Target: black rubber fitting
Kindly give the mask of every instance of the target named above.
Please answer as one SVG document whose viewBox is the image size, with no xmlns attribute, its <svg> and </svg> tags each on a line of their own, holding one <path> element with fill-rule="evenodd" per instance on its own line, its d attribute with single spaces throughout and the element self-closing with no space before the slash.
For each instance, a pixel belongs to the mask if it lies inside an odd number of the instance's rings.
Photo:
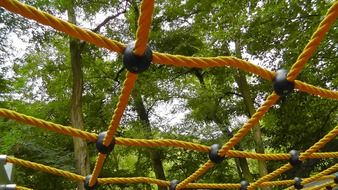
<svg viewBox="0 0 338 190">
<path fill-rule="evenodd" d="M 296 190 L 301 189 L 304 187 L 302 184 L 301 185 L 302 179 L 298 177 L 295 177 L 294 180 L 295 181 L 294 185 L 295 189 L 298 189 Z"/>
<path fill-rule="evenodd" d="M 301 162 L 303 161 L 299 160 L 299 152 L 295 150 L 291 150 L 290 153 L 290 159 L 289 161 L 292 166 L 297 166 L 301 164 L 303 163 Z"/>
<path fill-rule="evenodd" d="M 91 180 L 91 175 L 87 175 L 85 178 L 84 185 L 85 189 L 88 190 L 94 190 L 98 187 L 98 183 L 97 180 L 93 186 L 89 186 L 90 178 Z"/>
<path fill-rule="evenodd" d="M 96 147 L 99 152 L 103 154 L 107 154 L 111 152 L 114 148 L 115 144 L 115 138 L 113 138 L 112 142 L 108 145 L 110 146 L 105 146 L 103 143 L 104 139 L 106 135 L 106 132 L 101 132 L 98 136 L 97 142 L 96 143 Z"/>
<path fill-rule="evenodd" d="M 334 189 L 330 186 L 326 186 L 326 188 L 327 190 L 331 190 Z"/>
<path fill-rule="evenodd" d="M 250 185 L 249 182 L 248 182 L 244 180 L 240 182 L 240 190 L 247 190 L 248 186 Z"/>
<path fill-rule="evenodd" d="M 335 176 L 334 181 L 337 185 L 338 183 L 338 172 L 333 175 Z"/>
<path fill-rule="evenodd" d="M 123 61 L 124 66 L 128 69 L 127 70 L 133 73 L 139 73 L 144 71 L 148 69 L 151 63 L 152 59 L 152 51 L 148 45 L 143 55 L 141 56 L 136 55 L 134 54 L 135 42 L 133 42 L 128 44 L 124 52 Z"/>
<path fill-rule="evenodd" d="M 285 96 L 292 92 L 295 86 L 294 82 L 291 82 L 287 80 L 287 77 L 288 71 L 284 69 L 281 69 L 276 72 L 276 76 L 274 80 L 273 81 L 273 87 L 276 94 L 280 96 Z"/>
<path fill-rule="evenodd" d="M 218 164 L 222 162 L 225 158 L 225 156 L 222 157 L 218 155 L 219 149 L 222 147 L 218 144 L 215 144 L 211 145 L 209 153 L 209 158 L 213 163 Z"/>
<path fill-rule="evenodd" d="M 175 179 L 170 182 L 169 190 L 176 190 L 176 186 L 180 183 L 180 181 Z"/>
</svg>

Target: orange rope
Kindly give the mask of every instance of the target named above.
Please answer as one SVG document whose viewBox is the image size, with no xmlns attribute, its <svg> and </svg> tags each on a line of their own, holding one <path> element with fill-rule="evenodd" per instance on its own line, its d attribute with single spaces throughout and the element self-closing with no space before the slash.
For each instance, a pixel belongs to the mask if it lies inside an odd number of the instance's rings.
<svg viewBox="0 0 338 190">
<path fill-rule="evenodd" d="M 258 75 L 267 80 L 272 81 L 275 76 L 275 72 L 270 71 L 244 60 L 234 57 L 230 56 L 210 57 L 191 57 L 179 55 L 173 55 L 155 52 L 153 54 L 153 62 L 161 64 L 177 66 L 194 67 L 198 68 L 217 67 L 228 66 L 241 69 L 248 72 Z"/>
<path fill-rule="evenodd" d="M 1 0 L 0 5 L 6 9 L 14 13 L 19 14 L 24 17 L 34 20 L 40 23 L 51 27 L 59 31 L 64 32 L 73 37 L 88 42 L 97 46 L 106 48 L 114 52 L 123 53 L 124 49 L 125 49 L 125 45 L 117 41 L 109 39 L 101 35 L 95 33 L 89 30 L 83 29 L 75 25 L 68 22 L 62 20 L 45 12 L 39 10 L 33 7 L 19 2 L 15 0 Z"/>
<path fill-rule="evenodd" d="M 338 133 L 338 125 L 332 130 L 316 143 L 300 155 L 299 159 L 303 161 L 304 160 L 307 158 L 309 158 L 313 153 L 317 151 L 321 148 L 327 143 L 336 137 Z M 268 181 L 278 176 L 288 170 L 292 168 L 292 166 L 288 163 L 273 172 L 262 177 L 255 182 L 249 185 L 248 190 L 253 189 L 253 188 L 258 186 L 261 183 L 265 181 Z"/>
<path fill-rule="evenodd" d="M 32 189 L 21 186 L 16 186 L 16 190 L 34 190 Z"/>
<path fill-rule="evenodd" d="M 46 129 L 62 134 L 85 139 L 89 141 L 96 142 L 97 136 L 97 134 L 87 132 L 74 128 L 68 126 L 64 126 L 59 124 L 57 124 L 40 119 L 39 119 L 29 116 L 10 110 L 2 108 L 0 108 L 0 117 L 4 117 L 23 123 Z"/>
<path fill-rule="evenodd" d="M 99 178 L 98 181 L 99 184 L 112 184 L 135 183 L 143 183 L 156 184 L 162 186 L 169 186 L 170 183 L 167 181 L 152 178 L 144 177 L 130 177 L 126 178 Z"/>
<path fill-rule="evenodd" d="M 42 24 L 50 26 L 57 30 L 67 33 L 71 36 L 108 49 L 122 54 L 126 45 L 117 41 L 112 40 L 88 30 L 86 30 L 48 14 L 33 7 L 19 2 L 15 0 L 1 0 L 0 5 L 8 10 L 34 20 Z M 295 88 L 300 91 L 325 98 L 338 99 L 338 92 L 325 89 L 318 87 L 296 80 L 296 78 L 312 55 L 328 31 L 338 15 L 338 1 L 335 1 L 300 55 L 288 74 L 288 80 L 295 82 Z M 154 52 L 153 57 L 153 62 L 163 64 L 178 66 L 195 67 L 199 68 L 212 67 L 228 66 L 241 69 L 248 72 L 258 75 L 267 80 L 272 81 L 275 77 L 275 72 L 270 71 L 246 61 L 233 57 L 190 57 L 178 55 L 173 55 Z M 230 140 L 224 144 L 219 152 L 220 156 L 251 158 L 265 160 L 287 160 L 290 156 L 287 154 L 262 154 L 231 150 L 259 121 L 270 108 L 280 98 L 273 92 L 258 110 Z M 97 138 L 97 134 L 87 132 L 35 118 L 6 109 L 0 108 L 0 116 L 15 120 L 24 123 L 67 135 L 83 138 L 90 141 L 95 142 Z M 118 127 L 132 90 L 137 79 L 137 75 L 132 73 L 127 72 L 126 79 L 103 144 L 107 146 L 111 143 Z M 139 25 L 136 36 L 135 53 L 140 56 L 144 53 L 148 40 L 154 6 L 154 0 L 143 0 L 140 9 Z M 167 139 L 159 140 L 152 140 L 121 138 L 116 138 L 116 144 L 131 146 L 171 146 L 184 148 L 204 152 L 208 152 L 210 148 L 199 144 Z M 94 185 L 97 180 L 100 183 L 147 183 L 156 184 L 162 186 L 169 186 L 169 182 L 145 177 L 121 178 L 98 178 L 101 169 L 102 169 L 106 155 L 99 153 L 89 184 L 90 186 Z M 189 188 L 239 188 L 239 184 L 213 184 L 191 183 L 215 165 L 210 160 L 191 175 L 178 184 L 176 189 Z M 338 152 L 314 153 L 338 135 L 338 125 L 320 140 L 299 156 L 301 161 L 310 158 L 333 158 L 338 157 Z M 84 177 L 76 174 L 47 166 L 23 160 L 8 156 L 6 161 L 26 167 L 69 178 L 78 181 L 83 181 Z M 284 166 L 262 177 L 250 185 L 248 189 L 252 189 L 256 187 L 269 186 L 290 185 L 293 180 L 275 181 L 267 182 L 293 167 L 289 164 L 285 164 Z M 309 178 L 304 179 L 303 184 L 319 179 L 333 176 L 324 176 L 338 170 L 338 164 L 333 166 Z"/>
<path fill-rule="evenodd" d="M 142 0 L 142 2 L 140 8 L 140 15 L 138 21 L 138 28 L 136 34 L 136 40 L 134 53 L 137 55 L 142 56 L 144 53 L 147 45 L 150 28 L 152 20 L 154 5 L 154 0 Z"/>
<path fill-rule="evenodd" d="M 256 113 L 252 115 L 252 116 L 241 128 L 228 142 L 223 145 L 218 154 L 221 156 L 223 156 L 241 140 L 259 121 L 270 108 L 270 107 L 276 103 L 279 98 L 279 96 L 274 93 L 272 93 L 261 106 L 261 107 L 257 109 Z"/>
<path fill-rule="evenodd" d="M 7 156 L 7 160 L 6 161 L 13 164 L 18 165 L 24 166 L 24 167 L 32 169 L 41 171 L 55 175 L 61 176 L 64 177 L 77 181 L 84 181 L 85 178 L 83 176 L 69 172 L 59 169 L 54 168 L 49 166 L 45 166 L 45 165 L 32 162 L 16 158 L 11 156 Z"/>
<path fill-rule="evenodd" d="M 290 70 L 290 71 L 287 78 L 289 81 L 294 81 L 301 71 L 307 62 L 313 54 L 325 35 L 329 30 L 331 26 L 335 21 L 338 15 L 338 1 L 335 1 L 328 11 L 325 17 L 321 23 L 319 25 L 317 29 L 313 34 L 310 40 L 306 46 L 305 47 L 303 51 L 299 56 L 294 64 Z"/>
<path fill-rule="evenodd" d="M 307 92 L 306 93 L 318 96 L 325 98 L 328 98 L 338 100 L 338 92 L 336 91 L 329 90 L 318 87 L 308 84 L 305 83 L 301 81 L 295 80 L 295 89 L 297 89 L 303 92 Z"/>
<path fill-rule="evenodd" d="M 133 89 L 135 83 L 137 79 L 137 74 L 134 74 L 130 72 L 127 72 L 126 75 L 126 79 L 124 82 L 122 91 L 120 97 L 119 95 L 119 100 L 115 110 L 108 130 L 105 138 L 103 142 L 104 145 L 107 146 L 112 142 L 113 138 L 114 135 L 117 129 L 123 113 L 128 103 L 129 97 Z"/>
<path fill-rule="evenodd" d="M 126 78 L 124 82 L 122 91 L 118 101 L 117 106 L 114 112 L 114 114 L 107 132 L 105 137 L 103 141 L 103 145 L 108 146 L 112 141 L 121 119 L 124 111 L 127 106 L 129 98 L 135 83 L 137 79 L 137 74 L 134 74 L 130 72 L 126 72 Z M 95 183 L 103 166 L 106 155 L 99 153 L 94 169 L 92 173 L 92 176 L 89 183 L 89 186 L 93 186 Z"/>
</svg>

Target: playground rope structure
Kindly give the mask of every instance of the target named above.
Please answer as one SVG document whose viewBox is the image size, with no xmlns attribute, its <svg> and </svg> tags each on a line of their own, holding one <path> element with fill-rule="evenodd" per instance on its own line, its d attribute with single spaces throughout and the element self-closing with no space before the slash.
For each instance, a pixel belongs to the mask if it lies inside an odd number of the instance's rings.
<svg viewBox="0 0 338 190">
<path fill-rule="evenodd" d="M 65 126 L 29 116 L 0 107 L 0 116 L 65 135 L 81 138 L 91 142 L 95 142 L 101 146 L 92 175 L 83 176 L 41 164 L 24 160 L 10 156 L 6 156 L 6 162 L 64 177 L 77 181 L 82 181 L 91 188 L 99 184 L 146 183 L 168 187 L 172 190 L 191 188 L 246 189 L 251 190 L 258 187 L 279 186 L 291 186 L 286 189 L 299 189 L 311 182 L 319 180 L 329 180 L 322 184 L 307 189 L 324 189 L 338 185 L 338 174 L 331 175 L 338 171 L 338 163 L 308 178 L 275 181 L 271 181 L 291 168 L 297 164 L 307 159 L 332 158 L 338 158 L 338 152 L 317 152 L 338 135 L 338 125 L 315 144 L 302 153 L 284 154 L 264 154 L 232 150 L 235 145 L 241 141 L 259 121 L 284 93 L 278 93 L 276 89 L 269 95 L 265 101 L 231 139 L 217 148 L 194 143 L 171 139 L 138 139 L 114 137 L 134 86 L 139 72 L 128 68 L 120 96 L 107 131 L 99 134 L 92 133 L 74 128 L 70 126 Z M 128 177 L 100 178 L 99 174 L 104 165 L 104 161 L 114 145 L 149 147 L 157 147 L 162 146 L 183 148 L 201 152 L 209 153 L 209 160 L 193 173 L 181 181 L 168 181 L 145 177 Z M 150 63 L 184 67 L 202 68 L 227 66 L 237 68 L 257 75 L 265 79 L 276 83 L 282 75 L 277 72 L 270 71 L 247 61 L 231 56 L 209 57 L 193 57 L 178 55 L 173 55 L 157 52 L 150 52 L 150 56 L 145 56 L 149 50 L 147 46 L 151 25 L 154 6 L 154 0 L 143 0 L 141 3 L 135 42 L 131 48 L 132 58 L 145 58 L 141 60 L 135 59 L 141 62 L 150 58 Z M 210 183 L 199 183 L 193 182 L 217 164 L 219 160 L 225 157 L 232 158 L 248 158 L 260 160 L 288 160 L 285 165 L 251 183 L 224 183 L 220 184 Z M 124 55 L 125 58 L 128 46 L 124 44 L 57 18 L 47 13 L 15 0 L 0 0 L 0 6 L 12 12 L 33 20 L 45 25 L 50 26 L 59 31 L 66 33 L 70 36 Z M 314 86 L 296 79 L 338 16 L 338 1 L 334 1 L 332 5 L 305 47 L 288 73 L 284 73 L 282 83 L 299 91 L 320 97 L 338 100 L 338 92 Z M 18 185 L 15 189 L 29 189 Z M 137 63 L 132 63 L 134 68 L 138 67 Z M 214 150 L 217 154 L 211 154 Z"/>
</svg>

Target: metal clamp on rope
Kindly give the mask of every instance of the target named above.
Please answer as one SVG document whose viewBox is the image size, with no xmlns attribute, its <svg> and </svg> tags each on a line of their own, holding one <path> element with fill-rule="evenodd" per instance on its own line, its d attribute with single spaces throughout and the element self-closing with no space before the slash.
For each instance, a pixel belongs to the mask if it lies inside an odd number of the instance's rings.
<svg viewBox="0 0 338 190">
<path fill-rule="evenodd" d="M 176 190 L 176 186 L 180 183 L 180 181 L 175 179 L 170 182 L 169 190 Z"/>
<path fill-rule="evenodd" d="M 148 69 L 151 63 L 152 59 L 152 51 L 148 45 L 143 55 L 142 56 L 136 55 L 134 54 L 135 42 L 133 42 L 128 44 L 124 52 L 123 59 L 123 63 L 127 70 L 133 73 L 137 73 L 136 74 L 144 71 Z"/>
<path fill-rule="evenodd" d="M 16 184 L 7 184 L 5 185 L 0 185 L 0 190 L 16 190 Z"/>
<path fill-rule="evenodd" d="M 103 154 L 107 154 L 111 152 L 114 148 L 115 144 L 115 138 L 113 138 L 112 142 L 107 146 L 104 145 L 103 142 L 105 138 L 107 132 L 101 132 L 98 136 L 97 142 L 96 143 L 96 147 L 99 152 Z"/>
<path fill-rule="evenodd" d="M 290 158 L 289 162 L 294 168 L 294 166 L 298 166 L 298 165 L 302 164 L 302 162 L 299 158 L 300 155 L 298 151 L 294 150 L 291 150 L 290 153 Z"/>
<path fill-rule="evenodd" d="M 297 177 L 295 177 L 294 180 L 295 181 L 294 184 L 295 189 L 297 189 L 298 190 L 303 188 L 304 186 L 301 184 L 302 180 L 301 178 Z"/>
<path fill-rule="evenodd" d="M 95 190 L 98 186 L 98 184 L 97 179 L 94 185 L 93 186 L 89 186 L 90 180 L 92 176 L 91 175 L 87 175 L 85 178 L 84 185 L 85 189 L 88 190 Z"/>
<path fill-rule="evenodd" d="M 245 181 L 241 181 L 240 184 L 240 190 L 247 190 L 247 189 L 249 186 L 250 185 L 249 182 L 248 182 L 244 180 Z"/>
<path fill-rule="evenodd" d="M 211 145 L 209 153 L 209 158 L 213 163 L 218 164 L 222 162 L 225 158 L 225 156 L 222 157 L 218 155 L 219 149 L 222 147 L 218 144 L 215 144 Z"/>
<path fill-rule="evenodd" d="M 338 172 L 333 175 L 335 176 L 334 181 L 337 185 L 338 183 Z"/>
<path fill-rule="evenodd" d="M 276 94 L 280 96 L 285 96 L 292 92 L 295 86 L 294 82 L 288 81 L 287 78 L 288 71 L 284 69 L 281 69 L 276 72 L 276 76 L 274 80 L 273 81 L 273 87 Z"/>
</svg>

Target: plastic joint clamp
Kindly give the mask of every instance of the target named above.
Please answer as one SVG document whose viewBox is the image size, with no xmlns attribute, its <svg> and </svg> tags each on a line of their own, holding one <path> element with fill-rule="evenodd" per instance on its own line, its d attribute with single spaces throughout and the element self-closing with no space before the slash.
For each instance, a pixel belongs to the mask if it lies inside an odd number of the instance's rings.
<svg viewBox="0 0 338 190">
<path fill-rule="evenodd" d="M 298 177 L 295 177 L 294 180 L 294 185 L 295 189 L 297 189 L 298 190 L 303 188 L 304 187 L 302 184 L 301 185 L 302 179 Z"/>
<path fill-rule="evenodd" d="M 175 179 L 170 182 L 169 190 L 176 190 L 176 186 L 180 183 L 180 181 Z"/>
<path fill-rule="evenodd" d="M 7 155 L 0 155 L 0 165 L 5 165 L 7 161 Z"/>
<path fill-rule="evenodd" d="M 222 157 L 218 155 L 219 149 L 222 147 L 218 144 L 215 144 L 211 145 L 209 153 L 209 158 L 213 163 L 218 164 L 222 162 L 225 158 L 225 156 Z"/>
<path fill-rule="evenodd" d="M 288 81 L 287 78 L 288 71 L 284 69 L 281 69 L 276 72 L 276 76 L 274 80 L 273 81 L 273 87 L 276 94 L 280 96 L 285 96 L 292 92 L 295 86 L 294 82 Z"/>
<path fill-rule="evenodd" d="M 85 178 L 84 185 L 85 189 L 88 190 L 94 190 L 98 187 L 98 183 L 97 180 L 93 186 L 89 186 L 90 178 L 91 180 L 91 175 L 87 175 Z"/>
<path fill-rule="evenodd" d="M 152 51 L 148 45 L 143 55 L 141 56 L 136 55 L 134 54 L 135 42 L 133 42 L 128 44 L 124 52 L 123 59 L 123 63 L 127 70 L 133 73 L 137 73 L 136 74 L 144 71 L 148 69 L 151 63 L 152 59 Z"/>
<path fill-rule="evenodd" d="M 107 132 L 101 132 L 98 136 L 97 142 L 96 143 L 96 147 L 99 152 L 103 154 L 107 154 L 111 152 L 114 148 L 115 144 L 115 138 L 113 138 L 112 142 L 107 146 L 104 145 L 103 142 Z"/>
<path fill-rule="evenodd" d="M 240 190 L 247 190 L 248 186 L 250 185 L 249 182 L 248 182 L 244 180 L 240 182 Z"/>
<path fill-rule="evenodd" d="M 295 150 L 291 150 L 290 153 L 290 158 L 289 163 L 293 166 L 297 166 L 301 164 L 302 164 L 302 162 L 299 158 L 299 152 Z"/>
</svg>

